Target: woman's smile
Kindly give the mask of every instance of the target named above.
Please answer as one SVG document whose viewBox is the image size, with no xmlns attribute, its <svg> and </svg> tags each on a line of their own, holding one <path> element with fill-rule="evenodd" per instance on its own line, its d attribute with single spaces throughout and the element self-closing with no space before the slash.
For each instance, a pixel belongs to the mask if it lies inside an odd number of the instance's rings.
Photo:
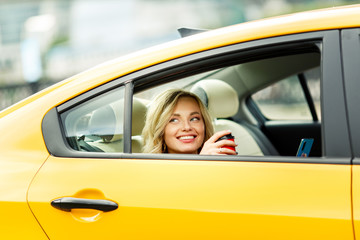
<svg viewBox="0 0 360 240">
<path fill-rule="evenodd" d="M 192 135 L 188 135 L 186 136 L 182 136 L 178 137 L 179 140 L 185 143 L 189 143 L 193 141 L 196 137 L 197 136 Z"/>
</svg>

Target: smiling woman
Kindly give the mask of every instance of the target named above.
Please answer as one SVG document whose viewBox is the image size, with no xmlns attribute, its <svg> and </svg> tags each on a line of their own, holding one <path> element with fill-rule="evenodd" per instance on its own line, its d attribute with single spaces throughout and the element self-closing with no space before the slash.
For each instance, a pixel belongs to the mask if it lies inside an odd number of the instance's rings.
<svg viewBox="0 0 360 240">
<path fill-rule="evenodd" d="M 190 97 L 181 97 L 176 104 L 172 114 L 170 120 L 167 124 L 164 131 L 164 141 L 167 148 L 167 153 L 182 153 L 197 154 L 201 146 L 204 141 L 204 137 L 205 127 L 199 105 L 194 98 Z"/>
<path fill-rule="evenodd" d="M 227 140 L 216 142 L 219 138 L 230 133 L 227 130 L 219 132 L 213 135 L 213 127 L 209 113 L 199 98 L 192 93 L 177 89 L 170 89 L 157 96 L 151 105 L 147 113 L 146 122 L 143 132 L 144 142 L 144 152 L 149 153 L 172 153 L 195 154 L 229 154 L 233 155 L 237 152 L 222 147 L 226 146 L 235 146 L 234 142 Z"/>
</svg>

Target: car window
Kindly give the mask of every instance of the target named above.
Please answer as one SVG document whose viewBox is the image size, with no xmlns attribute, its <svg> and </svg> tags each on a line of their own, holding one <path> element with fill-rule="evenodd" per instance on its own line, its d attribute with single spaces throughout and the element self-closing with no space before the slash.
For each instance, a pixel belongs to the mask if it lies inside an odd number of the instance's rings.
<svg viewBox="0 0 360 240">
<path fill-rule="evenodd" d="M 307 85 L 308 94 L 320 112 L 320 74 L 319 67 L 320 62 L 319 53 L 311 53 L 297 54 L 286 56 L 276 56 L 272 58 L 268 57 L 232 65 L 178 79 L 151 87 L 145 90 L 137 91 L 135 86 L 134 103 L 134 112 L 140 111 L 135 108 L 139 103 L 144 105 L 138 109 L 145 109 L 152 104 L 153 98 L 167 89 L 180 88 L 197 94 L 207 107 L 213 122 L 215 132 L 228 129 L 232 131 L 238 145 L 236 149 L 238 155 L 251 155 L 258 156 L 279 154 L 269 139 L 261 131 L 257 126 L 246 117 L 247 111 L 242 108 L 244 99 L 252 93 L 257 92 L 253 96 L 255 102 L 266 117 L 270 119 L 290 119 L 295 120 L 313 119 L 313 114 L 308 105 L 308 100 L 305 96 L 303 87 L 300 83 L 299 77 L 300 73 Z M 143 141 L 141 131 L 134 129 L 144 125 L 144 119 L 140 123 L 138 117 L 133 120 L 133 129 L 132 140 L 133 152 L 141 152 L 140 146 Z M 293 151 L 287 155 L 295 156 L 298 140 L 301 136 L 293 135 L 294 144 Z M 320 140 L 316 139 L 316 144 L 320 144 Z M 286 128 L 281 125 L 279 129 Z M 137 143 L 133 142 L 137 138 Z"/>
<path fill-rule="evenodd" d="M 306 52 L 290 51 L 286 54 L 279 54 L 275 50 L 272 56 L 265 51 L 266 55 L 258 50 L 256 57 L 251 53 L 250 57 L 245 53 L 241 53 L 236 59 L 232 57 L 228 63 L 214 61 L 214 66 L 208 65 L 203 69 L 197 71 L 194 66 L 189 64 L 191 71 L 187 72 L 184 64 L 184 69 L 165 69 L 163 75 L 160 70 L 154 76 L 145 74 L 143 79 L 139 77 L 126 82 L 131 91 L 126 91 L 126 99 L 132 98 L 132 109 L 127 109 L 127 114 L 131 114 L 131 135 L 124 121 L 130 120 L 129 116 L 125 114 L 125 104 L 131 101 L 125 101 L 125 86 L 116 88 L 101 86 L 99 91 L 94 90 L 74 99 L 59 110 L 62 124 L 62 130 L 68 145 L 74 150 L 86 152 L 123 153 L 149 153 L 144 151 L 144 141 L 143 130 L 148 109 L 154 97 L 170 88 L 179 88 L 190 91 L 199 96 L 209 111 L 215 132 L 223 130 L 231 130 L 237 144 L 236 151 L 238 155 L 251 156 L 279 155 L 294 156 L 300 139 L 309 136 L 315 138 L 314 146 L 319 145 L 317 156 L 321 155 L 320 125 L 312 126 L 308 129 L 311 134 L 303 137 L 301 132 L 283 136 L 281 132 L 271 132 L 272 128 L 266 129 L 277 139 L 269 138 L 256 122 L 256 117 L 250 115 L 254 113 L 247 108 L 246 99 L 255 92 L 255 102 L 266 117 L 270 119 L 302 119 L 312 119 L 313 113 L 309 107 L 308 98 L 304 95 L 310 95 L 311 100 L 320 110 L 320 54 L 314 44 Z M 304 85 L 300 84 L 299 75 L 305 78 L 308 94 L 304 94 Z M 281 125 L 274 130 L 289 133 L 287 125 Z M 288 153 L 279 151 L 279 145 L 285 149 L 290 149 Z M 292 130 L 299 129 L 295 125 Z M 281 109 L 275 111 L 275 106 Z M 294 114 L 290 112 L 297 108 Z M 291 146 L 286 145 L 291 142 Z M 282 138 L 286 139 L 285 143 Z"/>
<path fill-rule="evenodd" d="M 61 116 L 66 138 L 71 148 L 81 151 L 94 152 L 123 152 L 123 129 L 124 107 L 124 88 L 122 87 L 96 97 L 65 112 Z"/>
<path fill-rule="evenodd" d="M 300 78 L 299 73 L 288 77 L 259 91 L 252 95 L 252 98 L 263 115 L 270 120 L 313 120 L 313 116 L 311 112 L 309 104 L 305 96 L 304 90 L 300 82 Z M 318 67 L 305 72 L 302 75 L 306 78 L 305 82 L 310 93 L 311 97 L 310 99 L 315 107 L 317 117 L 321 117 L 320 104 L 320 72 Z"/>
</svg>

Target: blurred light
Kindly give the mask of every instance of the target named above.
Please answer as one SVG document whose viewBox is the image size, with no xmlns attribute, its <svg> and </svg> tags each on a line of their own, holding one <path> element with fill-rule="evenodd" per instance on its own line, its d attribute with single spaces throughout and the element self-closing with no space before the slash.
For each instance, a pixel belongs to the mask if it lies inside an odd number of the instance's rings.
<svg viewBox="0 0 360 240">
<path fill-rule="evenodd" d="M 27 20 L 25 23 L 25 30 L 28 32 L 45 32 L 51 30 L 55 25 L 56 20 L 54 15 L 49 14 L 45 14 L 45 15 L 34 16 L 27 19 Z"/>
<path fill-rule="evenodd" d="M 24 78 L 26 82 L 35 82 L 39 80 L 42 76 L 42 66 L 40 52 L 39 45 L 36 39 L 27 39 L 23 41 L 21 48 L 23 71 Z"/>
</svg>

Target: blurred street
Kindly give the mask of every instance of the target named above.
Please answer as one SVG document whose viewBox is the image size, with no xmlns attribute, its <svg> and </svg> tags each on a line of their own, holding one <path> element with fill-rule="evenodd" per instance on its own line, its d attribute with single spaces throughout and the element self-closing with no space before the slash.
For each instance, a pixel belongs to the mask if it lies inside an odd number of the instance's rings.
<svg viewBox="0 0 360 240">
<path fill-rule="evenodd" d="M 300 11 L 358 3 L 358 1 L 334 0 L 186 0 L 106 0 L 99 1 L 93 0 L 0 0 L 0 110 L 9 106 L 48 86 L 96 65 L 134 51 L 180 38 L 177 29 L 183 27 L 206 29 L 212 29 L 258 19 Z"/>
</svg>

